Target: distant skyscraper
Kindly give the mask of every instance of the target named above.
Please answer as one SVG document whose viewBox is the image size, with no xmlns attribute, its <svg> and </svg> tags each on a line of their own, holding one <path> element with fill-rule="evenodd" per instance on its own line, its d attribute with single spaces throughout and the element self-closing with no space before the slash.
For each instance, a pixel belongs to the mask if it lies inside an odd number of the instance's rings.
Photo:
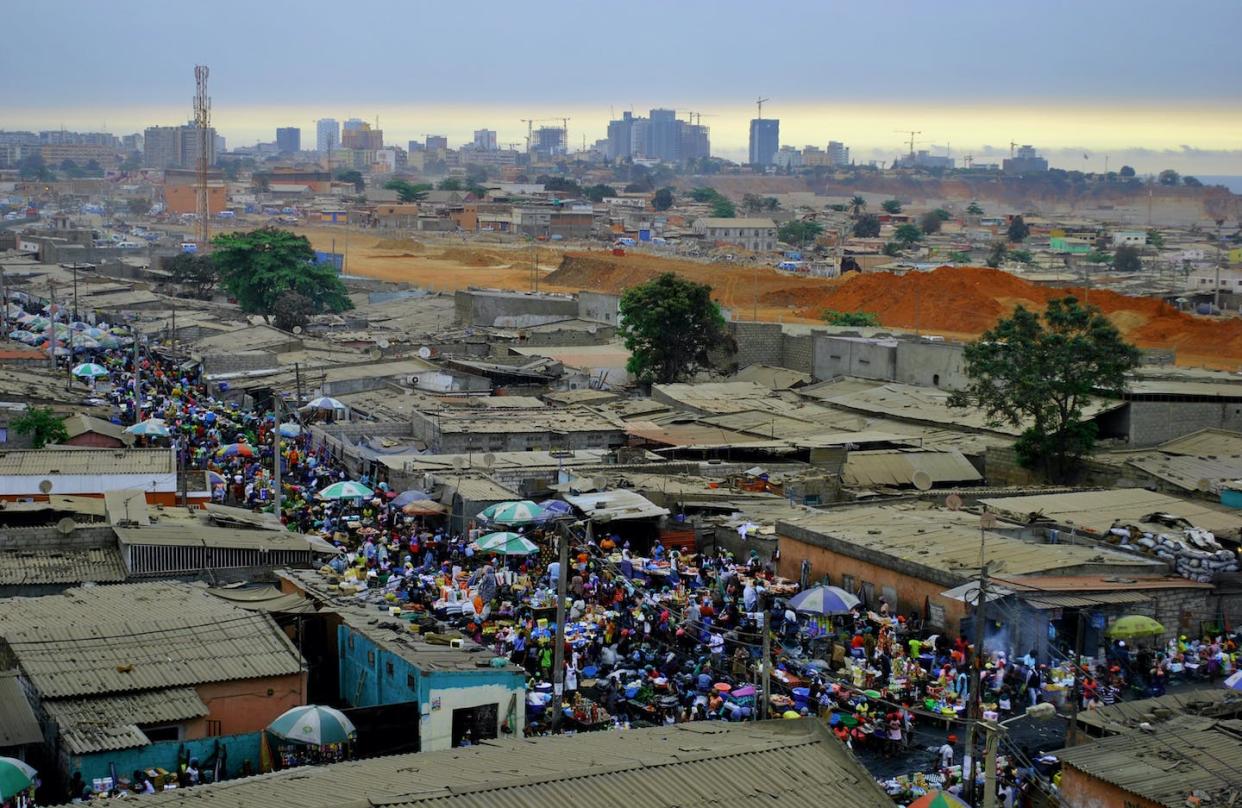
<svg viewBox="0 0 1242 808">
<path fill-rule="evenodd" d="M 350 118 L 345 121 L 343 127 L 343 131 L 351 131 L 360 129 L 370 125 L 361 119 L 355 118 Z"/>
<path fill-rule="evenodd" d="M 152 168 L 183 168 L 188 169 L 196 167 L 199 153 L 199 129 L 192 125 L 184 126 L 160 126 L 147 128 L 144 132 L 143 141 L 143 165 Z M 207 130 L 211 139 L 209 146 L 209 163 L 214 164 L 217 152 L 223 150 L 223 138 L 217 135 L 214 128 Z"/>
<path fill-rule="evenodd" d="M 683 161 L 695 160 L 710 157 L 710 138 L 709 127 L 697 124 L 684 123 L 681 127 L 681 143 L 680 156 Z"/>
<path fill-rule="evenodd" d="M 340 127 L 337 120 L 328 118 L 318 120 L 316 125 L 317 139 L 316 148 L 321 154 L 340 147 Z"/>
<path fill-rule="evenodd" d="M 497 149 L 497 131 L 488 129 L 474 130 L 473 137 L 474 146 L 478 149 L 486 151 L 493 151 Z"/>
<path fill-rule="evenodd" d="M 749 151 L 749 163 L 756 167 L 766 167 L 774 164 L 774 159 L 780 147 L 779 124 L 779 119 L 751 119 L 750 124 Z"/>
<path fill-rule="evenodd" d="M 651 109 L 647 128 L 644 152 L 647 157 L 674 163 L 680 160 L 680 127 L 682 123 L 676 119 L 676 111 L 667 109 Z"/>
<path fill-rule="evenodd" d="M 840 167 L 848 166 L 850 162 L 850 150 L 842 142 L 836 141 L 829 141 L 827 151 L 827 158 L 830 165 Z"/>
<path fill-rule="evenodd" d="M 442 152 L 446 152 L 448 147 L 448 141 L 446 136 L 438 135 L 427 135 L 425 138 L 425 148 L 429 153 Z"/>
<path fill-rule="evenodd" d="M 1039 155 L 1033 145 L 1022 145 L 1017 151 L 1016 156 L 1003 159 L 1003 171 L 1008 174 L 1039 173 L 1046 172 L 1048 168 L 1047 160 Z"/>
<path fill-rule="evenodd" d="M 632 156 L 632 140 L 634 119 L 631 112 L 623 112 L 622 119 L 610 121 L 607 132 L 607 146 L 605 152 L 605 157 L 610 160 L 623 160 Z"/>
<path fill-rule="evenodd" d="M 300 140 L 300 128 L 294 127 L 276 128 L 276 141 L 278 152 L 282 154 L 293 154 L 301 151 Z"/>
<path fill-rule="evenodd" d="M 350 126 L 351 122 L 347 120 L 342 136 L 342 145 L 346 148 L 364 150 L 377 150 L 383 148 L 383 130 L 373 129 L 369 124 L 359 121 L 359 126 Z"/>
<path fill-rule="evenodd" d="M 567 146 L 565 139 L 565 130 L 560 127 L 542 127 L 533 131 L 532 149 L 544 158 L 566 154 Z"/>
</svg>

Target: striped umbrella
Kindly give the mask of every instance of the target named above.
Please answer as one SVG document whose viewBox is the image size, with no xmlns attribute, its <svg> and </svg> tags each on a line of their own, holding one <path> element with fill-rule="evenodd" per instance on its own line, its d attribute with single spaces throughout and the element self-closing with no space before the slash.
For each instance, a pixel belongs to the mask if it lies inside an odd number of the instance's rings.
<svg viewBox="0 0 1242 808">
<path fill-rule="evenodd" d="M 328 411 L 333 410 L 345 410 L 348 408 L 341 402 L 331 397 L 323 396 L 314 399 L 307 403 L 302 409 L 307 409 L 324 410 Z"/>
<path fill-rule="evenodd" d="M 942 791 L 930 791 L 910 804 L 909 808 L 969 808 L 968 804 L 950 793 Z"/>
<path fill-rule="evenodd" d="M 554 518 L 569 515 L 573 513 L 573 507 L 568 503 L 562 500 L 551 499 L 539 503 L 539 506 L 544 513 L 544 518 Z"/>
<path fill-rule="evenodd" d="M 162 419 L 156 418 L 150 418 L 126 428 L 125 432 L 136 436 L 157 437 L 167 437 L 172 433 Z"/>
<path fill-rule="evenodd" d="M 330 707 L 313 705 L 307 705 L 292 708 L 275 719 L 268 727 L 268 731 L 280 738 L 305 744 L 319 746 L 344 743 L 356 737 L 356 729 L 350 720 L 341 712 Z"/>
<path fill-rule="evenodd" d="M 511 532 L 496 532 L 481 537 L 476 543 L 480 550 L 501 555 L 529 555 L 538 552 L 538 547 L 522 535 Z"/>
<path fill-rule="evenodd" d="M 83 363 L 76 366 L 72 369 L 72 375 L 86 378 L 97 377 L 101 377 L 109 375 L 109 371 L 101 365 L 94 363 Z"/>
<path fill-rule="evenodd" d="M 37 771 L 24 762 L 15 758 L 7 757 L 0 757 L 0 799 L 7 800 L 27 790 L 34 782 Z"/>
<path fill-rule="evenodd" d="M 216 453 L 218 457 L 240 457 L 253 458 L 255 455 L 254 449 L 249 445 L 245 443 L 232 443 L 220 447 Z"/>
<path fill-rule="evenodd" d="M 860 603 L 859 599 L 841 588 L 830 586 L 818 586 L 804 591 L 789 599 L 789 606 L 798 612 L 822 615 L 834 615 L 847 614 Z"/>
<path fill-rule="evenodd" d="M 497 503 L 484 509 L 479 513 L 479 517 L 483 520 L 491 523 L 503 525 L 521 525 L 536 522 L 542 519 L 544 515 L 543 511 L 535 502 L 526 500 Z"/>
<path fill-rule="evenodd" d="M 366 486 L 354 481 L 342 481 L 330 485 L 318 492 L 317 497 L 322 500 L 335 500 L 374 497 L 374 491 Z"/>
</svg>

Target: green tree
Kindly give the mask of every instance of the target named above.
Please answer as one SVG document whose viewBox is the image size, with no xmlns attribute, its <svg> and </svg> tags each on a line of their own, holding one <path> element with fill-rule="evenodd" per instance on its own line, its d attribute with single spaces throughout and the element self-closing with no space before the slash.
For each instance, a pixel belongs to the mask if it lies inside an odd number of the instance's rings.
<svg viewBox="0 0 1242 808">
<path fill-rule="evenodd" d="M 1174 186 L 1178 185 L 1181 179 L 1179 173 L 1171 169 L 1167 169 L 1160 172 L 1157 178 L 1158 183 L 1165 186 Z"/>
<path fill-rule="evenodd" d="M 617 196 L 617 191 L 613 186 L 604 184 L 594 184 L 583 189 L 584 195 L 591 201 L 597 203 L 602 202 L 605 198 Z"/>
<path fill-rule="evenodd" d="M 131 214 L 138 215 L 144 215 L 148 213 L 152 206 L 150 201 L 144 198 L 134 198 L 127 200 L 126 205 L 127 209 Z"/>
<path fill-rule="evenodd" d="M 982 409 L 990 424 L 1024 428 L 1015 446 L 1020 462 L 1029 468 L 1041 468 L 1052 482 L 1067 482 L 1094 445 L 1096 426 L 1083 418 L 1084 410 L 1095 396 L 1119 396 L 1126 388 L 1126 374 L 1138 365 L 1140 356 L 1137 348 L 1125 342 L 1118 330 L 1096 308 L 1083 306 L 1073 297 L 1050 300 L 1042 317 L 1021 306 L 964 350 L 964 365 L 970 384 L 950 397 L 951 406 Z"/>
<path fill-rule="evenodd" d="M 353 307 L 344 286 L 331 265 L 316 263 L 314 251 L 306 238 L 278 228 L 266 227 L 248 232 L 223 233 L 213 239 L 214 250 L 212 257 L 220 271 L 221 281 L 245 312 L 261 314 L 270 321 L 278 299 L 287 291 L 295 291 L 309 300 L 315 313 L 344 311 Z"/>
<path fill-rule="evenodd" d="M 855 218 L 859 217 L 867 205 L 865 198 L 857 194 L 852 197 L 849 204 L 850 205 L 852 216 Z"/>
<path fill-rule="evenodd" d="M 896 228 L 894 235 L 895 240 L 905 245 L 911 245 L 921 240 L 923 236 L 923 231 L 916 225 L 905 223 Z"/>
<path fill-rule="evenodd" d="M 931 235 L 940 231 L 943 221 L 935 211 L 924 213 L 920 218 L 919 223 L 919 227 L 924 234 Z"/>
<path fill-rule="evenodd" d="M 1018 215 L 1013 218 L 1010 223 L 1007 230 L 1007 237 L 1011 243 L 1021 243 L 1029 236 L 1030 228 L 1025 222 L 1022 216 Z"/>
<path fill-rule="evenodd" d="M 340 170 L 335 174 L 335 180 L 342 182 L 354 184 L 355 192 L 360 194 L 364 192 L 365 188 L 365 179 L 359 170 Z"/>
<path fill-rule="evenodd" d="M 220 281 L 220 273 L 212 256 L 208 254 L 186 253 L 179 253 L 167 261 L 163 267 L 171 274 L 174 282 L 189 288 L 195 298 L 208 299 L 215 286 Z"/>
<path fill-rule="evenodd" d="M 714 201 L 721 196 L 714 188 L 708 187 L 696 187 L 690 193 L 691 198 L 696 202 L 701 203 L 708 203 Z"/>
<path fill-rule="evenodd" d="M 414 184 L 406 180 L 393 178 L 384 183 L 383 187 L 388 190 L 397 191 L 398 199 L 403 203 L 415 203 L 424 199 L 428 191 L 432 190 L 432 185 L 425 183 Z"/>
<path fill-rule="evenodd" d="M 712 216 L 718 218 L 734 218 L 736 215 L 736 207 L 731 201 L 722 196 L 718 196 L 712 203 Z"/>
<path fill-rule="evenodd" d="M 1012 249 L 1014 250 L 1009 250 L 1007 254 L 1010 259 L 1025 264 L 1032 264 L 1034 259 L 1032 254 L 1029 250 L 1021 249 Z"/>
<path fill-rule="evenodd" d="M 884 211 L 890 214 L 898 214 L 902 212 L 902 203 L 897 199 L 891 199 L 883 201 L 881 206 Z"/>
<path fill-rule="evenodd" d="M 823 226 L 818 222 L 811 220 L 791 220 L 778 228 L 778 239 L 787 244 L 795 245 L 812 241 L 823 232 Z"/>
<path fill-rule="evenodd" d="M 62 420 L 50 407 L 31 407 L 11 421 L 11 426 L 18 435 L 30 435 L 33 449 L 41 449 L 50 444 L 62 443 L 67 440 L 69 436 Z"/>
<path fill-rule="evenodd" d="M 852 230 L 853 236 L 861 238 L 874 238 L 879 236 L 881 231 L 881 223 L 878 216 L 871 214 L 864 214 L 855 221 Z"/>
<path fill-rule="evenodd" d="M 975 216 L 982 216 L 985 210 L 979 205 L 977 201 L 971 201 L 966 210 L 967 214 Z"/>
<path fill-rule="evenodd" d="M 658 189 L 653 196 L 652 203 L 653 208 L 658 211 L 665 211 L 671 208 L 675 202 L 675 198 L 671 188 L 666 187 Z"/>
<path fill-rule="evenodd" d="M 1105 264 L 1109 263 L 1111 259 L 1109 255 L 1101 250 L 1096 249 L 1084 255 L 1084 260 L 1089 263 L 1096 264 Z"/>
<path fill-rule="evenodd" d="M 619 304 L 620 330 L 626 348 L 632 353 L 626 368 L 642 382 L 670 383 L 692 378 L 699 370 L 710 366 L 710 353 L 726 343 L 723 317 L 717 304 L 710 299 L 711 287 L 685 279 L 673 273 L 663 273 L 652 280 L 626 290 Z"/>
<path fill-rule="evenodd" d="M 536 178 L 536 182 L 543 185 L 546 191 L 552 192 L 562 196 L 578 196 L 582 195 L 582 189 L 580 185 L 572 179 L 566 177 L 562 177 L 549 175 L 540 175 Z"/>
<path fill-rule="evenodd" d="M 18 163 L 19 176 L 23 179 L 36 179 L 40 181 L 50 181 L 53 177 L 51 170 L 47 167 L 43 157 L 38 152 L 24 157 Z"/>
<path fill-rule="evenodd" d="M 972 259 L 968 252 L 960 251 L 950 251 L 948 255 L 948 260 L 955 264 L 970 264 Z"/>
<path fill-rule="evenodd" d="M 892 257 L 900 256 L 904 245 L 895 241 L 887 241 L 882 248 L 882 253 L 887 256 Z"/>
<path fill-rule="evenodd" d="M 1132 178 L 1136 176 L 1136 172 L 1134 168 L 1128 165 L 1123 165 L 1118 172 L 1119 177 L 1124 178 Z"/>
<path fill-rule="evenodd" d="M 870 327 L 880 326 L 880 322 L 878 314 L 872 312 L 852 311 L 837 311 L 832 309 L 823 311 L 822 318 L 827 324 L 837 326 Z"/>
<path fill-rule="evenodd" d="M 1187 175 L 1182 177 L 1182 182 L 1184 186 L 1191 187 L 1202 187 L 1203 183 L 1196 177 Z"/>
<path fill-rule="evenodd" d="M 741 200 L 741 207 L 746 211 L 751 213 L 760 211 L 763 205 L 763 201 L 761 197 L 752 193 L 746 193 Z"/>
<path fill-rule="evenodd" d="M 435 189 L 442 191 L 462 191 L 465 187 L 461 179 L 451 177 L 441 180 Z"/>
<path fill-rule="evenodd" d="M 780 209 L 780 203 L 778 199 L 774 197 L 769 196 L 763 198 L 761 202 L 761 210 L 768 212 L 774 212 Z"/>
<path fill-rule="evenodd" d="M 998 241 L 993 244 L 985 263 L 987 267 L 998 268 L 1003 264 L 1008 255 L 1008 245 L 1004 242 Z"/>
<path fill-rule="evenodd" d="M 272 315 L 272 324 L 279 329 L 292 332 L 296 327 L 305 327 L 314 313 L 314 306 L 308 298 L 295 291 L 286 291 L 277 298 L 273 306 Z"/>
<path fill-rule="evenodd" d="M 1147 245 L 1154 247 L 1158 249 L 1164 247 L 1165 241 L 1161 233 L 1155 229 L 1148 229 L 1146 236 L 1146 241 Z"/>
<path fill-rule="evenodd" d="M 140 156 L 136 152 L 126 157 L 120 165 L 120 170 L 125 172 L 136 171 L 142 167 L 142 161 Z"/>
<path fill-rule="evenodd" d="M 1115 251 L 1113 258 L 1113 266 L 1116 271 L 1123 272 L 1135 272 L 1142 271 L 1143 267 L 1139 250 L 1136 246 L 1128 245 L 1121 245 Z"/>
</svg>

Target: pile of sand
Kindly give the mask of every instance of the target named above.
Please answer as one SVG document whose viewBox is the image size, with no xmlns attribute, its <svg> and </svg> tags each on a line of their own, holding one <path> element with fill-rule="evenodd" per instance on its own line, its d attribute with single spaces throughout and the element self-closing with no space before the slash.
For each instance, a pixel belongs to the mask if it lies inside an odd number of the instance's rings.
<svg viewBox="0 0 1242 808">
<path fill-rule="evenodd" d="M 411 250 L 416 252 L 425 250 L 425 245 L 413 238 L 387 238 L 377 241 L 372 247 L 372 249 L 385 250 Z"/>
</svg>

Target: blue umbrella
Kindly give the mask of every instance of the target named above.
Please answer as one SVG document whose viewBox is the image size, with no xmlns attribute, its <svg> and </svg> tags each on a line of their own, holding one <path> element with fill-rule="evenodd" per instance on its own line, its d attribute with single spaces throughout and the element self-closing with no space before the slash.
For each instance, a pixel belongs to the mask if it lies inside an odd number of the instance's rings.
<svg viewBox="0 0 1242 808">
<path fill-rule="evenodd" d="M 399 493 L 392 501 L 392 505 L 399 508 L 416 501 L 426 500 L 430 498 L 427 492 L 412 489 Z"/>
<path fill-rule="evenodd" d="M 548 518 L 555 518 L 573 514 L 573 507 L 568 503 L 561 500 L 546 500 L 539 503 L 540 508 L 544 511 Z"/>
<path fill-rule="evenodd" d="M 798 612 L 823 615 L 834 615 L 847 614 L 860 603 L 859 599 L 841 588 L 830 586 L 817 586 L 796 595 L 789 599 L 788 603 L 791 608 Z"/>
</svg>

